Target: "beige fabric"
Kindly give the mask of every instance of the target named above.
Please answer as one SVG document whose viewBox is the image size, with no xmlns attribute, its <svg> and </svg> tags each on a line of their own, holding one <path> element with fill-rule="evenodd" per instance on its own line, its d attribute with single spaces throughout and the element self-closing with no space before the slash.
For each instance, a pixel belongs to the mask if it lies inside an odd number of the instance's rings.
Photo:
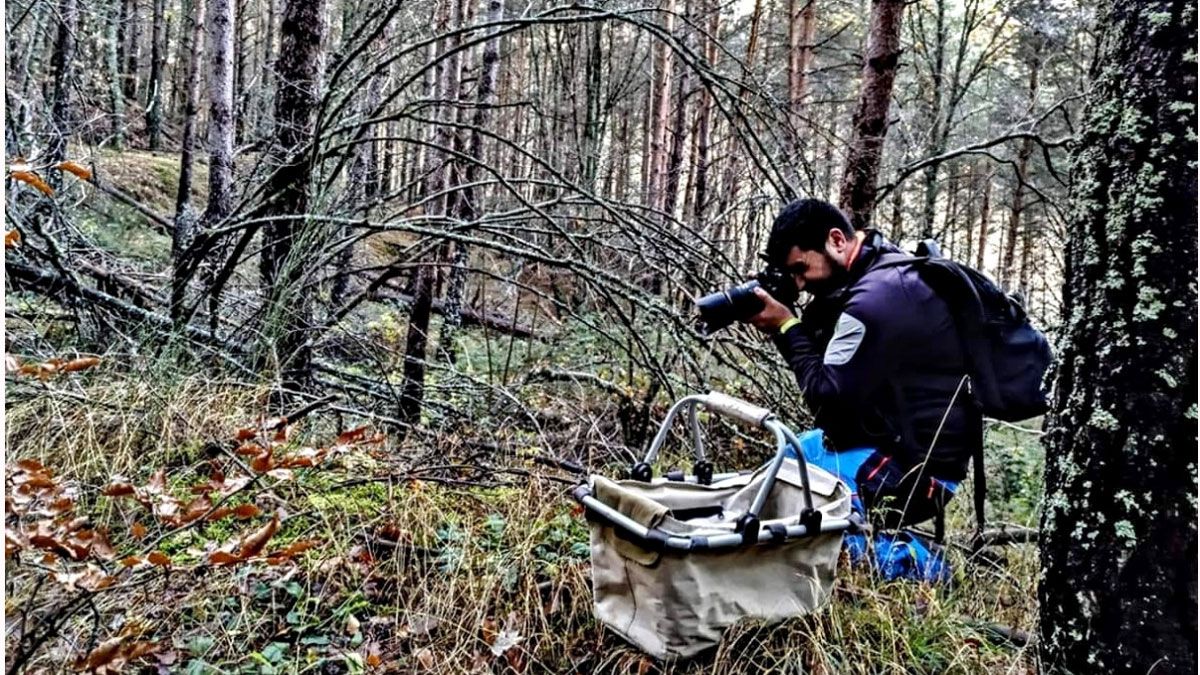
<svg viewBox="0 0 1200 675">
<path fill-rule="evenodd" d="M 688 658 L 718 643 L 724 629 L 745 616 L 775 622 L 822 608 L 829 598 L 843 534 L 831 533 L 793 540 L 783 545 L 763 545 L 712 552 L 650 552 L 617 537 L 610 526 L 592 521 L 590 534 L 595 609 L 599 620 L 649 654 L 659 658 Z M 590 481 L 595 498 L 625 513 L 661 518 L 660 529 L 679 535 L 732 533 L 736 519 L 747 510 L 764 478 L 765 467 L 752 474 L 733 478 L 710 486 L 674 483 L 653 486 L 630 480 L 616 482 L 597 476 Z M 804 502 L 797 462 L 788 459 L 784 463 L 761 515 L 763 523 L 797 524 Z M 814 506 L 828 518 L 844 518 L 850 514 L 850 492 L 842 482 L 819 468 L 809 467 Z M 722 515 L 680 522 L 667 511 L 717 505 L 725 509 Z M 646 506 L 645 499 L 659 505 L 658 509 Z"/>
</svg>

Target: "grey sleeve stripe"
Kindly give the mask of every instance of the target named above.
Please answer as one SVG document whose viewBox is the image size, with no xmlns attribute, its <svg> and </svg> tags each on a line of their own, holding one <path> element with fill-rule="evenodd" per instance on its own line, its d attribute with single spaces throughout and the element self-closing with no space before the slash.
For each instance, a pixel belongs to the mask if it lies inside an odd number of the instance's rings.
<svg viewBox="0 0 1200 675">
<path fill-rule="evenodd" d="M 865 326 L 861 321 L 846 313 L 842 313 L 837 322 L 833 336 L 827 346 L 823 360 L 824 365 L 842 365 L 848 363 L 854 355 L 865 336 Z"/>
</svg>

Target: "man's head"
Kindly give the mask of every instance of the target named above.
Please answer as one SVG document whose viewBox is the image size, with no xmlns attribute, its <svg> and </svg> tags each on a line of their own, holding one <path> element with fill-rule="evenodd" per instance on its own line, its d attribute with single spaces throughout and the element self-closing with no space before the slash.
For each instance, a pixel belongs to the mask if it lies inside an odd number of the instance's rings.
<svg viewBox="0 0 1200 675">
<path fill-rule="evenodd" d="M 787 270 L 799 289 L 819 296 L 826 295 L 842 286 L 848 273 L 849 264 L 858 245 L 854 230 L 841 210 L 828 202 L 817 199 L 801 199 L 788 204 L 775 219 L 767 244 L 766 255 L 770 264 Z"/>
</svg>

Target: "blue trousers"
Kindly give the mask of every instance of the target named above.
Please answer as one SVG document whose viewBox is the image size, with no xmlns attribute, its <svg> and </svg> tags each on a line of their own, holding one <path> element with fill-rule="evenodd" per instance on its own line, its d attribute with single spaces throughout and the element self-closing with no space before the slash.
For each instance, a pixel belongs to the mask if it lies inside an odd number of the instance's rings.
<svg viewBox="0 0 1200 675">
<path fill-rule="evenodd" d="M 835 452 L 827 449 L 824 442 L 824 431 L 818 428 L 801 433 L 797 437 L 806 462 L 811 465 L 817 466 L 841 479 L 851 491 L 853 507 L 860 512 L 864 510 L 858 489 L 857 476 L 860 467 L 877 449 L 868 447 L 849 449 Z M 958 482 L 938 480 L 950 493 L 957 492 Z M 786 451 L 787 456 L 797 458 L 796 449 L 790 446 Z"/>
</svg>

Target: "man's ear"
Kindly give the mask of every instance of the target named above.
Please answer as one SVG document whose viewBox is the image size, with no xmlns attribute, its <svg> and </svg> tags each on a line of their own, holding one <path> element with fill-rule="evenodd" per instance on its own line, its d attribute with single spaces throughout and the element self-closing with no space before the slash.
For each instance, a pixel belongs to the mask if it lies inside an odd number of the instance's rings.
<svg viewBox="0 0 1200 675">
<path fill-rule="evenodd" d="M 832 251 L 840 253 L 844 250 L 848 239 L 843 231 L 838 228 L 831 228 L 827 237 L 827 241 Z"/>
</svg>

